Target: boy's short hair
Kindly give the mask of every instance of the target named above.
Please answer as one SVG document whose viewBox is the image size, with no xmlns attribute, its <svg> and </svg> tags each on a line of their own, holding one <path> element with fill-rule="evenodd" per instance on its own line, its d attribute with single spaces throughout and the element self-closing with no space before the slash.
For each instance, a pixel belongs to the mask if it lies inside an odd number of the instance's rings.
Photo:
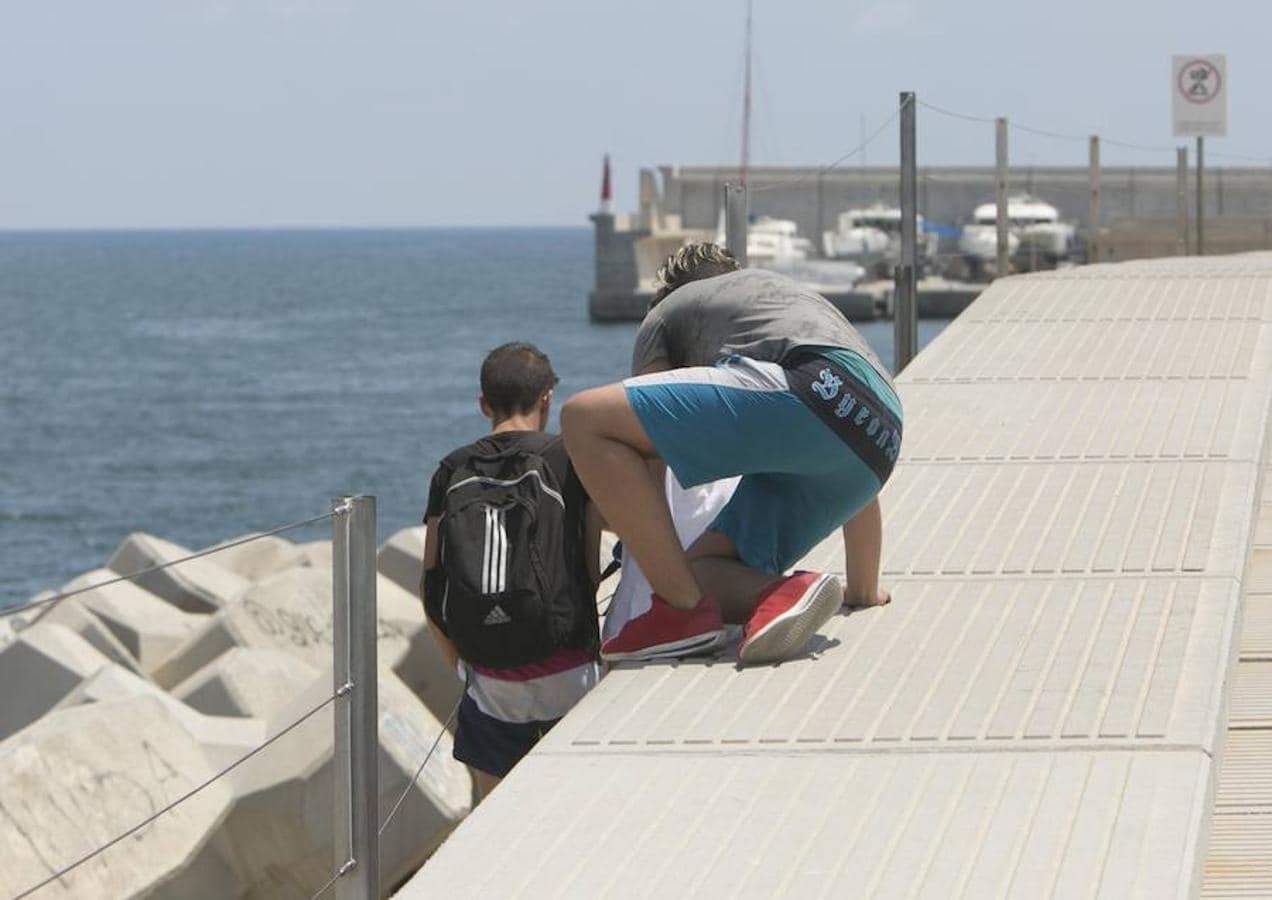
<svg viewBox="0 0 1272 900">
<path fill-rule="evenodd" d="M 546 354 L 530 343 L 510 342 L 496 348 L 488 354 L 482 364 L 480 378 L 481 391 L 493 413 L 499 417 L 521 414 L 532 410 L 544 394 L 552 389 L 559 381 Z"/>
<path fill-rule="evenodd" d="M 694 242 L 681 247 L 667 258 L 656 274 L 657 287 L 650 304 L 651 309 L 677 288 L 691 282 L 738 270 L 741 266 L 731 252 L 712 242 Z"/>
</svg>

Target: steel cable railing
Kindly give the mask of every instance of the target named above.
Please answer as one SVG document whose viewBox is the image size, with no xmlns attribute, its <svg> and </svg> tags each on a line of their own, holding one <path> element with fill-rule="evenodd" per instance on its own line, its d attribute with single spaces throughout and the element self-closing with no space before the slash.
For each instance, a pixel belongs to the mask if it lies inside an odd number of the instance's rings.
<svg viewBox="0 0 1272 900">
<path fill-rule="evenodd" d="M 135 580 L 150 574 L 264 538 L 316 524 L 331 519 L 334 514 L 326 513 L 312 518 L 291 523 L 198 551 L 177 559 L 164 562 L 133 572 L 27 603 L 19 606 L 0 609 L 0 618 L 11 617 L 31 610 L 54 606 L 71 597 L 123 582 Z"/>
<path fill-rule="evenodd" d="M 318 891 L 311 896 L 310 900 L 317 900 L 329 891 L 336 883 L 341 878 L 353 871 L 357 865 L 354 860 L 348 860 L 341 865 Z"/>
<path fill-rule="evenodd" d="M 410 792 L 416 785 L 420 776 L 433 756 L 442 739 L 455 720 L 466 690 L 466 684 L 446 720 L 441 726 L 423 759 L 411 777 L 406 783 L 389 812 L 378 827 L 377 836 L 383 835 L 405 802 Z M 357 864 L 356 860 L 350 859 L 343 863 L 309 900 L 317 900 L 333 887 L 341 878 L 354 870 Z"/>
<path fill-rule="evenodd" d="M 230 773 L 337 700 L 350 690 L 347 685 L 326 698 L 259 745 L 224 768 L 160 809 L 120 834 L 69 864 L 56 871 L 40 882 L 15 895 L 14 900 L 22 900 L 63 877 L 139 831 Z"/>
<path fill-rule="evenodd" d="M 327 707 L 355 691 L 355 684 L 348 680 L 331 694 L 256 747 L 133 826 L 14 896 L 12 900 L 22 900 L 64 877 L 148 826 L 175 808 L 186 802 L 254 757 Z M 0 610 L 0 617 L 14 616 L 28 611 L 50 609 L 66 599 L 122 582 L 133 581 L 148 575 L 226 550 L 279 534 L 314 525 L 347 514 L 352 510 L 354 498 L 346 498 L 344 502 L 334 504 L 331 512 L 286 524 L 160 563 L 126 574 L 39 599 L 17 607 Z M 349 859 L 337 871 L 317 897 L 358 866 L 356 859 Z M 390 820 L 423 770 L 422 764 L 391 814 Z M 433 753 L 431 748 L 424 764 Z M 347 672 L 350 660 L 345 660 Z"/>
<path fill-rule="evenodd" d="M 388 814 L 380 825 L 377 833 L 382 836 L 396 815 L 433 755 L 443 736 L 450 728 L 456 717 L 466 691 L 466 684 L 464 690 L 461 690 L 460 698 L 456 701 L 448 717 L 439 730 L 433 742 L 419 766 L 408 781 Z"/>
</svg>

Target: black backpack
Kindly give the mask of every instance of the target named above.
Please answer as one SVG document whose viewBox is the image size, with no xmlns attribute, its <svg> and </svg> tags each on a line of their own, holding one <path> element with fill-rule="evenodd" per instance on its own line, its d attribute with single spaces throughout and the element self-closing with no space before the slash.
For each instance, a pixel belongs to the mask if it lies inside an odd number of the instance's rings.
<svg viewBox="0 0 1272 900">
<path fill-rule="evenodd" d="M 430 614 L 456 646 L 462 659 L 476 664 L 498 668 L 518 666 L 538 660 L 563 647 L 578 630 L 580 605 L 580 589 L 566 553 L 566 519 L 563 492 L 548 463 L 538 452 L 523 445 L 493 453 L 471 455 L 459 461 L 451 475 L 439 521 L 439 560 L 425 585 Z"/>
</svg>

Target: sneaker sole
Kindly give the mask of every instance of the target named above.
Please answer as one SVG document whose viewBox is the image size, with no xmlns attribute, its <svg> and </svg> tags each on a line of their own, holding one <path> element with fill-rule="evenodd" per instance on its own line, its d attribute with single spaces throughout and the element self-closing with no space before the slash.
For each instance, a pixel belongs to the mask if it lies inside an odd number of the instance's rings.
<svg viewBox="0 0 1272 900">
<path fill-rule="evenodd" d="M 648 660 L 672 658 L 691 655 L 699 651 L 712 648 L 723 641 L 726 632 L 722 629 L 662 644 L 655 645 L 626 652 L 608 653 L 602 649 L 601 657 L 604 661 L 611 662 L 638 660 Z"/>
<path fill-rule="evenodd" d="M 643 661 L 654 661 L 664 659 L 717 655 L 724 647 L 730 643 L 728 631 L 724 630 L 719 632 L 705 640 L 700 644 L 665 653 L 660 653 L 653 656 L 643 657 Z"/>
<path fill-rule="evenodd" d="M 806 590 L 800 601 L 768 624 L 739 647 L 738 658 L 741 663 L 748 664 L 782 661 L 793 657 L 839 609 L 843 601 L 842 587 L 834 575 L 824 575 Z"/>
</svg>

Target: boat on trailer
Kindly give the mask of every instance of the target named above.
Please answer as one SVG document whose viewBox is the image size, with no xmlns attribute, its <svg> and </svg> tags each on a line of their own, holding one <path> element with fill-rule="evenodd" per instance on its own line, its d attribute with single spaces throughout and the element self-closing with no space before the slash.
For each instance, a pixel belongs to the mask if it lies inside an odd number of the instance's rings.
<svg viewBox="0 0 1272 900">
<path fill-rule="evenodd" d="M 823 252 L 828 259 L 851 260 L 883 276 L 890 275 L 893 267 L 900 261 L 902 212 L 898 207 L 877 203 L 867 207 L 850 209 L 838 215 L 836 230 L 823 232 Z M 923 216 L 916 216 L 918 262 L 922 271 L 936 254 L 938 235 L 926 231 Z"/>
<path fill-rule="evenodd" d="M 1072 252 L 1076 231 L 1072 224 L 1060 221 L 1058 210 L 1052 205 L 1026 193 L 1008 197 L 1007 209 L 1008 227 L 1008 253 L 1010 257 L 1029 256 L 1037 263 L 1053 266 L 1069 257 Z M 993 270 L 997 259 L 997 204 L 983 203 L 974 210 L 971 222 L 964 226 L 959 238 L 959 251 L 973 271 Z"/>
</svg>

